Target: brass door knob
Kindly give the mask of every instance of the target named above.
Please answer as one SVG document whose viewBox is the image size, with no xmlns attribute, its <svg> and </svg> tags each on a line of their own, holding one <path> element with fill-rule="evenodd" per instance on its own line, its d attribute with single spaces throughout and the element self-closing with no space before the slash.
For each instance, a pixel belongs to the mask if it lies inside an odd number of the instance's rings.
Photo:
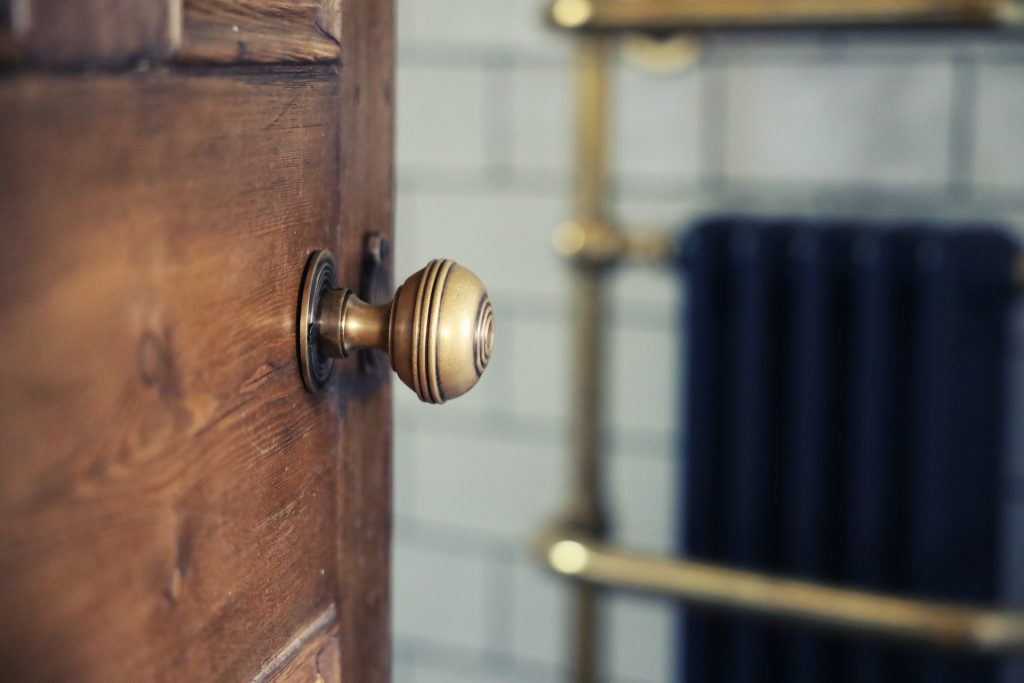
<svg viewBox="0 0 1024 683">
<path fill-rule="evenodd" d="M 369 304 L 359 299 L 351 290 L 339 287 L 335 260 L 328 251 L 317 251 L 310 257 L 305 274 L 299 314 L 299 351 L 303 382 L 312 393 L 320 392 L 331 375 L 335 358 L 344 358 L 359 350 L 378 349 L 388 353 L 392 370 L 425 402 L 439 404 L 463 394 L 474 386 L 488 365 L 493 345 L 494 327 L 492 306 L 483 284 L 471 271 L 448 259 L 433 260 L 399 286 L 391 302 L 383 304 Z"/>
</svg>

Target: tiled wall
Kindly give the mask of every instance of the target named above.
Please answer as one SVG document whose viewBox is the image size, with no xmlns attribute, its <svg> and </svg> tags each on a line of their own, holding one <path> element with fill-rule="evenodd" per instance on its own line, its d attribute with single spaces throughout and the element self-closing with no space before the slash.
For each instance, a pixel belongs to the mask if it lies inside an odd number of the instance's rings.
<svg viewBox="0 0 1024 683">
<path fill-rule="evenodd" d="M 564 680 L 566 593 L 540 570 L 527 549 L 532 532 L 557 508 L 567 487 L 566 422 L 569 361 L 565 270 L 549 249 L 551 229 L 567 215 L 571 101 L 568 42 L 542 27 L 538 3 L 525 0 L 399 0 L 397 273 L 405 275 L 437 256 L 453 257 L 477 271 L 491 290 L 497 317 L 497 340 L 491 367 L 476 391 L 441 408 L 419 405 L 401 386 L 396 392 L 396 517 L 394 581 L 395 680 L 401 683 L 537 683 Z M 669 75 L 649 73 L 624 63 L 616 67 L 616 211 L 632 224 L 672 225 L 698 209 L 722 207 L 898 213 L 1003 216 L 1024 208 L 1024 51 L 1010 39 L 805 36 L 783 40 L 757 35 L 707 40 L 700 67 Z M 616 534 L 638 548 L 670 549 L 676 457 L 679 293 L 671 273 L 628 269 L 615 276 L 610 336 L 609 467 Z M 657 601 L 616 597 L 607 602 L 606 669 L 609 682 L 646 683 L 671 680 L 671 610 Z"/>
</svg>

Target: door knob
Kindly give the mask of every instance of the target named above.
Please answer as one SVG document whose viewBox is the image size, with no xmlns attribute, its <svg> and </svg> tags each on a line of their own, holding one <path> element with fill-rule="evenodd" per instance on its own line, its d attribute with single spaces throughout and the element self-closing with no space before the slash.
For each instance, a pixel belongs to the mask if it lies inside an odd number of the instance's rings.
<svg viewBox="0 0 1024 683">
<path fill-rule="evenodd" d="M 328 250 L 313 253 L 307 264 L 300 303 L 298 341 L 301 371 L 306 388 L 315 393 L 321 391 L 331 374 L 335 359 L 344 358 L 359 350 L 378 349 L 388 353 L 393 371 L 425 402 L 439 404 L 463 394 L 474 386 L 488 365 L 493 345 L 494 327 L 492 306 L 483 284 L 471 271 L 448 259 L 433 260 L 398 287 L 392 300 L 384 304 L 370 304 L 359 299 L 352 290 L 338 287 L 337 265 Z"/>
</svg>

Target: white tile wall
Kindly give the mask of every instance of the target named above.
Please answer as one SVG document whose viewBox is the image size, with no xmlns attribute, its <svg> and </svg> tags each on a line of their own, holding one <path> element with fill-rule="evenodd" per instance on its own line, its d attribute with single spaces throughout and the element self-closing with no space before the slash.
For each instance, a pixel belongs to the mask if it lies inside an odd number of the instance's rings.
<svg viewBox="0 0 1024 683">
<path fill-rule="evenodd" d="M 402 672 L 408 677 L 402 678 L 394 677 L 395 683 L 557 683 L 563 679 L 556 672 L 545 669 L 531 668 L 526 670 L 486 664 L 468 664 L 458 661 L 438 661 L 428 654 L 429 656 L 417 658 L 414 665 Z"/>
<path fill-rule="evenodd" d="M 522 680 L 515 672 L 489 669 L 485 666 L 481 666 L 468 668 L 439 665 L 421 664 L 416 670 L 415 676 L 409 681 L 403 683 L 517 683 Z"/>
<path fill-rule="evenodd" d="M 637 683 L 655 683 L 672 680 L 673 655 L 675 651 L 674 606 L 669 602 L 629 595 L 611 595 L 604 604 L 606 651 L 606 665 L 615 679 Z"/>
<path fill-rule="evenodd" d="M 669 553 L 674 550 L 676 538 L 676 517 L 673 513 L 678 504 L 679 460 L 676 456 L 678 435 L 670 433 L 662 437 L 641 439 L 639 443 L 619 444 L 612 448 L 607 471 L 608 480 L 615 483 L 610 487 L 610 512 L 614 521 L 611 537 L 639 550 L 652 552 Z"/>
<path fill-rule="evenodd" d="M 565 174 L 569 172 L 573 139 L 565 125 L 574 110 L 572 103 L 573 90 L 570 71 L 564 64 L 525 64 L 517 66 L 514 73 L 512 111 L 514 115 L 512 124 L 513 154 L 512 158 L 515 168 L 523 172 L 551 172 Z"/>
<path fill-rule="evenodd" d="M 395 680 L 401 683 L 550 683 L 566 680 L 568 597 L 564 584 L 538 569 L 527 543 L 541 522 L 558 509 L 567 486 L 566 429 L 570 351 L 566 272 L 548 247 L 552 228 L 568 214 L 571 96 L 568 41 L 541 28 L 540 3 L 529 0 L 398 0 L 399 27 L 397 244 L 396 275 L 404 276 L 436 256 L 451 257 L 475 269 L 487 283 L 496 308 L 498 337 L 491 366 L 477 390 L 441 408 L 421 405 L 402 386 L 396 389 L 395 482 L 397 514 L 394 575 Z M 702 66 L 678 74 L 656 75 L 620 63 L 615 72 L 614 210 L 627 224 L 656 229 L 679 224 L 700 210 L 741 207 L 784 211 L 894 209 L 969 216 L 1024 207 L 1024 50 L 1017 40 L 808 35 L 780 40 L 776 34 L 709 38 Z M 678 479 L 680 341 L 675 329 L 684 302 L 673 272 L 629 267 L 609 280 L 612 307 L 608 343 L 610 437 L 607 476 L 616 540 L 660 552 L 672 548 Z M 619 596 L 605 603 L 605 683 L 656 683 L 673 680 L 673 605 Z"/>
<path fill-rule="evenodd" d="M 570 366 L 569 325 L 565 315 L 556 317 L 535 319 L 517 315 L 506 326 L 511 334 L 511 352 L 509 356 L 513 371 L 506 389 L 511 400 L 509 407 L 513 415 L 545 418 L 562 422 L 568 418 Z"/>
<path fill-rule="evenodd" d="M 1024 125 L 1020 125 L 1024 118 L 1024 69 L 1020 63 L 1000 63 L 996 64 L 982 64 L 977 67 L 977 119 L 974 164 L 975 179 L 980 189 L 1020 193 L 1024 188 Z"/>
<path fill-rule="evenodd" d="M 408 51 L 419 49 L 439 49 L 452 52 L 471 53 L 478 58 L 498 53 L 511 52 L 522 55 L 564 59 L 566 47 L 557 41 L 551 40 L 542 20 L 541 5 L 529 0 L 400 0 L 400 16 L 405 18 L 408 27 L 399 37 L 405 39 L 401 46 Z"/>
<path fill-rule="evenodd" d="M 401 152 L 399 169 L 458 170 L 473 173 L 482 173 L 485 162 L 485 122 L 483 109 L 486 72 L 482 66 L 475 64 L 442 67 L 416 64 L 400 63 L 397 75 L 397 144 Z"/>
<path fill-rule="evenodd" d="M 511 47 L 515 45 L 515 34 L 509 30 L 519 17 L 516 10 L 517 3 L 498 0 L 414 0 L 408 3 L 412 8 L 412 12 L 415 39 L 425 44 L 459 48 L 480 48 Z"/>
<path fill-rule="evenodd" d="M 566 482 L 563 455 L 556 444 L 546 445 L 524 440 L 507 441 L 480 434 L 453 431 L 448 433 L 420 433 L 415 440 L 416 473 L 414 518 L 428 523 L 472 534 L 489 535 L 515 544 L 528 542 L 531 534 L 559 504 Z"/>
<path fill-rule="evenodd" d="M 687 180 L 692 181 L 698 172 L 699 138 L 699 70 L 687 70 L 670 74 L 648 72 L 629 64 L 621 64 L 616 72 L 612 87 L 614 95 L 612 161 L 616 176 L 633 188 L 653 183 L 663 186 L 681 188 Z"/>
<path fill-rule="evenodd" d="M 411 516 L 415 509 L 415 487 L 416 473 L 415 442 L 415 431 L 411 421 L 398 419 L 395 425 L 392 444 L 393 452 L 393 470 L 394 474 L 393 495 L 395 508 L 398 515 Z M 399 523 L 406 521 L 402 519 Z"/>
<path fill-rule="evenodd" d="M 610 392 L 609 418 L 613 426 L 626 429 L 668 433 L 675 429 L 679 416 L 677 396 L 679 392 L 681 354 L 680 341 L 673 322 L 677 317 L 673 315 L 654 327 L 642 327 L 625 323 L 610 332 L 609 383 L 615 389 Z"/>
<path fill-rule="evenodd" d="M 424 543 L 411 542 L 399 537 L 394 545 L 393 572 L 394 633 L 396 640 L 411 638 L 476 654 L 484 651 L 487 647 L 486 616 L 486 582 L 490 567 L 486 558 L 472 553 L 454 553 L 432 548 Z"/>
<path fill-rule="evenodd" d="M 554 227 L 566 214 L 568 204 L 563 192 L 556 188 L 541 191 L 516 188 L 477 188 L 417 189 L 414 200 L 415 212 L 404 231 L 415 233 L 415 262 L 420 263 L 439 256 L 452 258 L 483 273 L 496 311 L 507 310 L 524 301 L 524 294 L 530 302 L 552 302 L 565 290 L 566 274 L 550 247 L 550 234 Z"/>
<path fill-rule="evenodd" d="M 540 569 L 534 558 L 526 556 L 516 562 L 514 580 L 511 590 L 514 597 L 513 619 L 514 629 L 510 645 L 513 656 L 519 660 L 539 663 L 548 667 L 557 668 L 564 666 L 569 645 L 568 630 L 570 611 L 569 595 L 565 590 L 561 580 Z"/>
<path fill-rule="evenodd" d="M 941 62 L 920 64 L 851 64 L 842 62 L 774 65 L 739 65 L 728 71 L 725 159 L 726 173 L 739 179 L 812 183 L 851 183 L 861 185 L 943 185 L 948 178 L 952 72 L 950 63 Z"/>
<path fill-rule="evenodd" d="M 391 670 L 392 680 L 396 683 L 415 683 L 416 668 L 414 663 L 396 658 L 392 661 L 392 672 Z"/>
</svg>

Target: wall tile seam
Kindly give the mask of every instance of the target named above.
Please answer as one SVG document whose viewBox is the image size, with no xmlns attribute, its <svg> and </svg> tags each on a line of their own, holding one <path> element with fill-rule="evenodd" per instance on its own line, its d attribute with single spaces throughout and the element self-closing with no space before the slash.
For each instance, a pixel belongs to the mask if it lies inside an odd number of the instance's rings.
<svg viewBox="0 0 1024 683">
<path fill-rule="evenodd" d="M 883 214 L 889 212 L 930 211 L 946 213 L 952 211 L 983 213 L 988 212 L 1024 212 L 1024 186 L 1018 190 L 1009 187 L 995 191 L 976 184 L 973 196 L 966 200 L 950 196 L 942 183 L 932 185 L 929 192 L 913 192 L 913 188 L 884 185 L 865 186 L 846 189 L 850 184 L 837 182 L 809 188 L 813 194 L 797 195 L 783 183 L 750 178 L 731 177 L 728 181 L 730 186 L 719 199 L 721 204 L 731 203 L 742 206 L 761 202 L 778 204 L 785 201 L 794 205 L 803 204 L 808 212 L 829 210 L 828 203 L 842 203 L 845 212 L 857 211 L 864 213 L 866 203 L 870 214 Z"/>
<path fill-rule="evenodd" d="M 426 665 L 436 667 L 441 667 L 460 672 L 478 669 L 486 666 L 487 661 L 482 650 L 459 647 L 427 638 L 421 635 L 404 633 L 396 631 L 393 641 L 403 643 L 404 647 L 411 650 L 418 665 Z"/>
<path fill-rule="evenodd" d="M 793 67 L 831 69 L 856 68 L 906 68 L 917 69 L 923 67 L 941 66 L 955 48 L 949 46 L 917 49 L 910 48 L 900 49 L 868 47 L 831 48 L 807 48 L 806 52 L 796 53 L 800 48 L 775 48 L 781 51 L 790 49 L 789 54 L 781 52 L 772 55 L 772 49 L 740 48 L 728 49 L 708 61 L 708 66 L 723 67 L 781 69 Z"/>
<path fill-rule="evenodd" d="M 412 640 L 417 658 L 419 662 L 450 668 L 454 671 L 463 671 L 457 667 L 461 664 L 466 666 L 471 670 L 488 661 L 486 657 L 470 653 L 463 649 L 451 648 L 447 645 L 426 638 L 403 636 L 404 640 Z M 541 671 L 557 674 L 564 671 L 561 667 L 552 666 L 548 663 L 527 657 L 513 656 L 511 660 L 511 669 L 496 669 L 493 673 L 503 673 L 515 675 L 521 674 L 534 673 Z"/>
<path fill-rule="evenodd" d="M 726 152 L 726 134 L 729 110 L 728 101 L 727 62 L 720 68 L 705 68 L 698 84 L 697 128 L 699 137 L 697 153 L 698 165 L 698 185 L 701 191 L 715 195 L 725 189 L 723 180 L 725 172 Z"/>
<path fill-rule="evenodd" d="M 397 171 L 399 183 L 406 177 L 417 179 L 420 191 L 449 192 L 467 195 L 490 190 L 521 190 L 545 197 L 568 198 L 567 194 L 571 180 L 569 173 L 570 167 L 548 169 L 535 165 L 525 165 L 512 159 L 508 160 L 503 169 L 508 171 L 497 177 L 480 175 L 486 170 L 486 164 L 433 165 L 421 162 L 412 162 L 399 158 Z M 629 197 L 676 200 L 703 193 L 701 172 L 687 171 L 665 173 L 657 172 L 613 171 L 609 194 L 620 200 L 622 195 Z"/>
<path fill-rule="evenodd" d="M 756 174 L 731 171 L 727 171 L 723 174 L 726 185 L 725 192 L 734 191 L 740 188 L 756 188 L 759 192 L 783 191 L 818 194 L 823 193 L 838 194 L 853 197 L 884 192 L 901 197 L 934 199 L 941 198 L 949 198 L 947 180 L 928 181 L 896 179 L 892 180 L 875 180 L 867 178 L 832 179 L 820 180 L 798 177 L 779 180 L 770 180 Z"/>
<path fill-rule="evenodd" d="M 520 194 L 553 199 L 564 199 L 568 207 L 571 178 L 568 170 L 515 166 L 511 175 L 497 180 L 481 176 L 479 170 L 466 166 L 457 167 L 405 161 L 399 158 L 397 168 L 399 187 L 404 182 L 416 182 L 417 191 L 429 194 L 455 194 L 470 197 L 481 194 Z M 635 200 L 682 201 L 702 198 L 706 195 L 696 174 L 688 174 L 686 182 L 678 183 L 671 175 L 658 177 L 640 177 L 646 182 L 638 183 L 636 177 L 624 177 L 620 175 L 610 182 L 609 197 L 611 201 Z"/>
<path fill-rule="evenodd" d="M 428 167 L 421 164 L 411 164 L 398 159 L 397 170 L 399 187 L 405 180 L 417 182 L 417 191 L 436 194 L 456 194 L 470 197 L 475 195 L 507 193 L 529 195 L 546 198 L 565 198 L 569 180 L 567 176 L 559 172 L 541 173 L 527 173 L 517 172 L 509 176 L 496 179 L 482 176 L 479 172 L 470 169 L 434 166 Z"/>
<path fill-rule="evenodd" d="M 949 195 L 947 182 L 881 182 L 860 180 L 809 181 L 805 180 L 774 180 L 732 173 L 718 175 L 709 173 L 682 186 L 642 188 L 614 185 L 609 190 L 613 203 L 628 201 L 674 201 L 712 204 L 755 200 L 788 201 L 797 204 L 839 200 L 853 204 L 887 199 L 892 202 L 891 209 L 900 209 L 907 202 L 916 202 L 936 210 L 955 208 L 970 210 L 1024 211 L 1024 186 L 1007 185 L 1003 186 L 975 183 L 971 198 L 965 199 Z M 515 172 L 502 178 L 485 177 L 471 169 L 421 165 L 412 166 L 399 161 L 399 186 L 410 181 L 416 184 L 416 193 L 426 195 L 457 195 L 475 199 L 482 195 L 521 195 L 544 199 L 567 198 L 569 180 L 559 173 L 541 174 Z M 618 221 L 626 226 L 634 225 L 627 216 L 617 216 Z M 717 188 L 710 193 L 704 187 L 710 179 Z M 719 207 L 709 206 L 696 211 L 708 211 Z"/>
<path fill-rule="evenodd" d="M 855 40 L 844 45 L 812 45 L 795 42 L 785 45 L 762 43 L 754 45 L 743 45 L 713 42 L 706 47 L 698 67 L 719 67 L 725 64 L 747 67 L 751 66 L 775 68 L 814 66 L 915 67 L 940 63 L 955 52 L 962 52 L 986 64 L 1001 65 L 1024 65 L 1024 48 L 1009 44 L 1002 46 L 981 45 L 971 46 L 940 44 L 898 47 L 876 43 L 859 43 Z M 452 66 L 470 63 L 485 64 L 512 58 L 525 67 L 569 67 L 571 63 L 571 39 L 565 39 L 565 45 L 551 42 L 550 47 L 530 48 L 512 43 L 498 47 L 484 47 L 460 41 L 405 41 L 398 43 L 398 66 Z"/>
<path fill-rule="evenodd" d="M 563 418 L 542 418 L 532 413 L 522 413 L 510 410 L 502 412 L 505 418 L 497 430 L 495 425 L 482 425 L 477 417 L 471 416 L 436 427 L 420 426 L 418 434 L 427 437 L 449 436 L 482 439 L 505 445 L 519 445 L 550 449 L 563 449 L 568 457 L 568 428 Z M 650 444 L 661 443 L 668 439 L 674 439 L 679 432 L 679 424 L 673 424 L 657 427 L 626 425 L 617 422 L 615 415 L 610 415 L 608 422 L 608 437 L 621 444 Z M 431 457 L 416 455 L 419 459 Z"/>
<path fill-rule="evenodd" d="M 949 165 L 947 183 L 947 192 L 950 197 L 965 201 L 969 201 L 974 191 L 975 151 L 975 138 L 977 130 L 977 69 L 973 59 L 960 53 L 952 55 L 951 62 L 953 77 L 950 96 L 950 125 L 948 145 Z"/>
<path fill-rule="evenodd" d="M 524 413 L 509 409 L 488 410 L 470 411 L 464 415 L 450 417 L 442 422 L 423 423 L 417 430 L 417 434 L 427 437 L 434 437 L 447 435 L 477 439 L 488 439 L 500 444 L 520 444 L 543 448 L 560 447 L 568 433 L 568 427 L 560 417 L 541 417 L 533 413 Z"/>
<path fill-rule="evenodd" d="M 603 449 L 603 456 L 609 461 L 617 460 L 643 462 L 674 462 L 678 457 L 676 445 L 683 437 L 684 431 L 676 425 L 671 425 L 662 430 L 647 429 L 655 436 L 638 439 L 615 439 L 622 445 Z M 571 452 L 570 445 L 566 445 L 559 454 L 565 458 L 567 468 Z M 624 431 L 625 428 L 616 429 L 614 425 L 610 425 L 609 431 Z M 664 446 L 670 442 L 674 448 L 668 449 Z M 630 427 L 634 432 L 644 428 L 636 427 Z M 520 442 L 511 442 L 511 445 L 519 445 Z"/>
<path fill-rule="evenodd" d="M 523 446 L 546 450 L 559 450 L 566 447 L 570 435 L 568 424 L 561 413 L 550 417 L 533 411 L 519 408 L 494 407 L 485 409 L 468 411 L 440 422 L 422 423 L 413 436 L 421 436 L 427 438 L 449 437 L 488 441 L 497 445 Z M 616 443 L 629 444 L 660 444 L 679 431 L 677 424 L 640 425 L 623 422 L 621 416 L 610 413 L 606 436 Z M 681 346 L 678 352 L 666 357 L 673 369 L 682 372 L 685 361 L 684 350 Z M 417 458 L 430 460 L 434 456 L 419 454 Z M 673 379 L 670 386 L 677 388 L 678 383 Z M 406 412 L 399 410 L 399 419 Z M 610 362 L 615 361 L 615 357 L 610 357 Z M 612 402 L 607 409 L 612 411 Z M 609 401 L 615 398 L 609 394 Z"/>
<path fill-rule="evenodd" d="M 485 564 L 499 566 L 510 556 L 515 557 L 523 553 L 529 552 L 530 546 L 522 540 L 533 541 L 527 533 L 515 538 L 506 534 L 486 531 L 476 528 L 469 528 L 416 518 L 411 529 L 407 529 L 393 538 L 393 547 L 403 546 L 411 550 L 424 550 L 431 551 L 450 559 L 460 559 L 481 561 Z M 530 533 L 537 532 L 533 528 Z"/>
<path fill-rule="evenodd" d="M 671 334 L 680 332 L 681 324 L 681 316 L 685 314 L 685 303 L 670 301 L 654 304 L 634 300 L 636 295 L 623 296 L 619 301 L 614 300 L 617 292 L 611 291 L 613 299 L 610 308 L 610 318 L 614 330 L 623 332 L 658 333 Z M 667 277 L 680 276 L 674 263 L 666 263 L 651 267 L 660 269 Z M 686 233 L 686 228 L 679 230 L 678 238 L 682 239 Z M 680 278 L 679 289 L 682 290 L 686 286 Z M 686 340 L 680 339 L 680 345 Z"/>
<path fill-rule="evenodd" d="M 533 68 L 544 67 L 569 68 L 571 61 L 567 51 L 565 56 L 514 47 L 483 48 L 456 44 L 419 44 L 415 45 L 399 44 L 397 54 L 396 65 L 400 68 L 439 68 L 450 67 L 461 68 L 468 65 L 486 66 L 505 63 L 512 61 L 518 66 Z"/>
<path fill-rule="evenodd" d="M 505 176 L 513 171 L 515 140 L 514 122 L 511 117 L 515 102 L 515 91 L 512 74 L 515 63 L 514 59 L 509 59 L 498 64 L 491 65 L 486 72 L 483 89 L 484 149 L 484 168 L 486 173 L 494 178 L 495 182 L 501 182 Z"/>
<path fill-rule="evenodd" d="M 515 553 L 505 552 L 503 557 L 496 559 L 486 578 L 485 611 L 485 627 L 487 631 L 485 638 L 489 650 L 504 660 L 509 660 L 515 636 L 515 602 L 513 597 L 515 588 L 514 572 Z"/>
<path fill-rule="evenodd" d="M 415 526 L 410 533 L 419 534 L 424 526 L 444 527 L 454 535 L 478 539 L 489 538 L 496 544 L 504 544 L 519 547 L 528 547 L 533 541 L 537 532 L 537 528 L 518 528 L 514 530 L 485 529 L 480 526 L 462 525 L 447 521 L 439 522 L 429 516 L 417 513 Z M 490 561 L 487 555 L 475 555 L 467 552 L 464 556 Z M 426 544 L 419 549 L 436 549 L 436 545 Z M 557 505 L 550 510 L 550 516 L 554 517 L 558 511 Z"/>
</svg>

